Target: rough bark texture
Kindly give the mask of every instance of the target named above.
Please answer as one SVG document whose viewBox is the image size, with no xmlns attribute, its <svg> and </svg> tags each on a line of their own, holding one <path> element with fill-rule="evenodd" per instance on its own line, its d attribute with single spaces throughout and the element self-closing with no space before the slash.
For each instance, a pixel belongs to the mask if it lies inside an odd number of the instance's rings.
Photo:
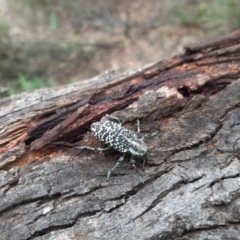
<svg viewBox="0 0 240 240">
<path fill-rule="evenodd" d="M 240 161 L 240 39 L 240 34 L 236 33 L 221 39 L 210 43 L 186 47 L 186 53 L 166 61 L 162 61 L 137 71 L 120 75 L 110 73 L 79 83 L 55 89 L 46 89 L 9 98 L 3 98 L 0 102 L 0 235 L 0 239 L 55 239 L 175 239 L 240 239 Z M 127 159 L 114 172 L 108 185 L 106 181 L 106 173 L 116 162 L 121 153 L 111 151 L 105 154 L 87 151 L 80 152 L 72 146 L 79 145 L 97 146 L 99 143 L 88 130 L 92 122 L 100 120 L 105 114 L 112 114 L 120 118 L 128 129 L 136 131 L 136 119 L 140 119 L 143 134 L 148 134 L 160 130 L 158 135 L 145 141 L 149 149 L 145 170 L 141 169 L 141 158 L 137 163 L 146 181 L 144 185 L 139 183 L 138 176 Z"/>
</svg>

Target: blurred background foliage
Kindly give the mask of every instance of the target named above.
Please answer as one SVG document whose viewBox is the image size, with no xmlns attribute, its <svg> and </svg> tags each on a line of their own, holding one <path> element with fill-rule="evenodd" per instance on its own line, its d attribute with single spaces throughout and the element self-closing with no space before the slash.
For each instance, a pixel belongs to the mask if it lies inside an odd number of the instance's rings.
<svg viewBox="0 0 240 240">
<path fill-rule="evenodd" d="M 114 70 L 125 71 L 181 53 L 184 45 L 222 36 L 240 28 L 240 0 L 151 0 L 147 1 L 143 0 L 122 1 L 112 0 L 91 0 L 87 1 L 81 0 L 0 0 L 0 87 L 7 87 L 10 95 L 39 88 L 59 85 L 82 79 L 90 78 L 107 70 Z"/>
</svg>

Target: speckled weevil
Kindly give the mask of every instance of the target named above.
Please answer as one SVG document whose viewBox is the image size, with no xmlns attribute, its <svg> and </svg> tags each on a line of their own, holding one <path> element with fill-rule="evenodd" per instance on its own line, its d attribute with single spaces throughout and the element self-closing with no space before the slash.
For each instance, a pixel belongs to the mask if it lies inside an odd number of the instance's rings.
<svg viewBox="0 0 240 240">
<path fill-rule="evenodd" d="M 96 137 L 108 147 L 102 148 L 94 148 L 86 146 L 80 146 L 76 147 L 77 149 L 84 150 L 86 149 L 91 150 L 105 151 L 112 148 L 124 154 L 118 159 L 118 160 L 114 167 L 107 173 L 107 182 L 111 175 L 112 171 L 124 160 L 126 153 L 130 153 L 131 157 L 130 161 L 133 167 L 135 168 L 139 175 L 139 179 L 141 183 L 144 183 L 144 179 L 135 165 L 135 161 L 133 158 L 134 156 L 144 159 L 147 154 L 147 148 L 144 142 L 144 137 L 139 139 L 140 129 L 140 123 L 137 119 L 137 134 L 123 127 L 121 121 L 117 118 L 109 115 L 105 115 L 99 122 L 92 123 L 91 130 Z"/>
</svg>

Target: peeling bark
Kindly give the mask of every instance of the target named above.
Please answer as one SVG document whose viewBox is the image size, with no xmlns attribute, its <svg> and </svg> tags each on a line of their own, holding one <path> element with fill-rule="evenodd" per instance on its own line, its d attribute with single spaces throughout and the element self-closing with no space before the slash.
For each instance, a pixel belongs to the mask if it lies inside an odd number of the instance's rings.
<svg viewBox="0 0 240 240">
<path fill-rule="evenodd" d="M 240 161 L 240 50 L 240 34 L 236 33 L 222 39 L 199 45 L 186 47 L 186 52 L 167 61 L 161 61 L 145 68 L 124 74 L 107 73 L 92 79 L 63 87 L 52 89 L 45 89 L 0 100 L 0 234 L 0 239 L 42 239 L 170 239 L 240 239 Z M 126 159 L 112 174 L 109 184 L 106 183 L 106 173 L 116 162 L 120 154 L 114 151 L 103 153 L 85 151 L 81 152 L 73 147 L 78 145 L 99 146 L 100 144 L 89 131 L 91 123 L 99 120 L 106 114 L 111 114 L 121 119 L 127 128 L 136 131 L 136 120 L 140 118 L 142 134 L 150 134 L 159 129 L 159 134 L 145 141 L 149 149 L 146 166 L 141 171 L 146 181 L 145 185 L 139 184 L 138 177 Z M 141 168 L 141 158 L 136 164 Z"/>
</svg>

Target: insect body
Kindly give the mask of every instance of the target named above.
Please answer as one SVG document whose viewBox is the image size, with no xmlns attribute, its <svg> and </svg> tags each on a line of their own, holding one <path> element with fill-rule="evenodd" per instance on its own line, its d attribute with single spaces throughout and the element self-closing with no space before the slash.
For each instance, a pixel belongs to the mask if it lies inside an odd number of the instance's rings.
<svg viewBox="0 0 240 240">
<path fill-rule="evenodd" d="M 107 177 L 107 182 L 109 179 L 112 171 L 117 167 L 119 163 L 123 161 L 127 152 L 131 154 L 131 159 L 130 161 L 133 167 L 135 168 L 139 175 L 140 182 L 145 183 L 138 169 L 136 168 L 135 163 L 134 156 L 138 157 L 143 158 L 147 155 L 147 148 L 143 140 L 138 138 L 140 131 L 140 124 L 138 119 L 138 133 L 136 134 L 127 129 L 122 126 L 121 122 L 118 118 L 107 115 L 101 119 L 101 121 L 93 123 L 91 126 L 91 130 L 96 137 L 108 147 L 104 148 L 93 148 L 85 146 L 76 147 L 79 149 L 85 149 L 103 151 L 113 148 L 118 151 L 124 153 L 118 160 L 115 166 L 108 172 Z"/>
</svg>

